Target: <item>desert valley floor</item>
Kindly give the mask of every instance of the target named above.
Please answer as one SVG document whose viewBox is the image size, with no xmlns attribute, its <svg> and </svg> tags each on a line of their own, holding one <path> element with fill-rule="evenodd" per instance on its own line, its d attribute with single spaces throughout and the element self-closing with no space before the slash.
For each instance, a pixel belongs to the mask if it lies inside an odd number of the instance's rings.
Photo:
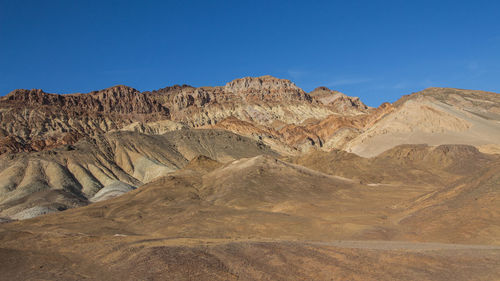
<svg viewBox="0 0 500 281">
<path fill-rule="evenodd" d="M 447 88 L 432 88 L 403 97 L 395 103 L 385 103 L 377 108 L 368 107 L 357 99 L 321 86 L 308 94 L 287 80 L 265 76 L 237 79 L 219 87 L 172 86 L 149 92 L 141 92 L 123 85 L 85 94 L 49 94 L 39 90 L 16 90 L 0 99 L 0 280 L 500 280 L 500 94 Z"/>
</svg>

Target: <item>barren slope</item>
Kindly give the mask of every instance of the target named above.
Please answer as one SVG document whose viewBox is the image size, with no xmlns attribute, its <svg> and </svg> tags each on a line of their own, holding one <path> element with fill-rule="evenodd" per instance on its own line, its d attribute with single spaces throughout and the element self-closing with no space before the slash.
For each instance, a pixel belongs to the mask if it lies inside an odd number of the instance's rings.
<svg viewBox="0 0 500 281">
<path fill-rule="evenodd" d="M 394 104 L 395 109 L 352 141 L 346 146 L 347 150 L 362 156 L 373 156 L 399 144 L 416 144 L 423 143 L 432 145 L 447 144 L 468 144 L 477 146 L 498 145 L 500 141 L 500 95 L 494 93 L 446 88 L 431 88 L 402 98 Z"/>
<path fill-rule="evenodd" d="M 0 253 L 10 261 L 1 268 L 7 278 L 29 279 L 42 276 L 53 279 L 103 278 L 126 280 L 153 278 L 233 280 L 328 280 L 332 278 L 354 280 L 494 280 L 500 276 L 500 250 L 497 246 L 465 245 L 469 244 L 498 244 L 499 231 L 490 227 L 499 221 L 498 205 L 490 204 L 486 209 L 476 208 L 467 219 L 491 224 L 475 224 L 474 236 L 468 236 L 469 226 L 460 223 L 460 219 L 470 208 L 445 213 L 448 224 L 436 229 L 438 223 L 419 211 L 432 204 L 454 206 L 453 198 L 441 196 L 449 190 L 447 186 L 389 184 L 373 185 L 326 174 L 284 162 L 269 156 L 258 156 L 221 164 L 204 157 L 195 158 L 185 168 L 114 199 L 33 219 L 0 225 Z M 443 163 L 456 172 L 457 156 L 485 157 L 490 169 L 499 169 L 492 157 L 462 148 L 445 147 L 448 151 L 416 147 L 416 156 Z M 498 199 L 498 194 L 486 187 L 470 185 L 461 195 Z M 464 245 L 403 243 L 389 241 L 402 239 L 435 242 L 460 242 Z M 400 157 L 406 148 L 387 155 L 385 161 L 399 163 L 405 159 Z M 390 242 L 350 242 L 360 240 L 386 240 Z M 414 235 L 425 230 L 432 230 L 429 235 Z M 491 183 L 490 172 L 482 175 Z"/>
<path fill-rule="evenodd" d="M 393 207 L 401 208 L 401 212 L 388 217 L 403 231 L 394 236 L 394 239 L 426 241 L 438 241 L 456 243 L 477 243 L 498 244 L 500 235 L 500 195 L 499 191 L 500 181 L 500 156 L 480 153 L 475 147 L 462 145 L 444 145 L 433 147 L 422 145 L 400 145 L 372 158 L 364 158 L 343 151 L 317 152 L 289 159 L 294 162 L 330 174 L 357 179 L 372 186 L 389 186 L 412 187 L 416 190 L 428 190 L 424 194 L 405 202 L 401 202 Z"/>
<path fill-rule="evenodd" d="M 85 94 L 72 94 L 62 95 L 45 93 L 41 90 L 15 90 L 0 99 L 0 154 L 5 152 L 38 151 L 75 143 L 82 138 L 95 136 L 116 130 L 135 131 L 148 134 L 162 134 L 169 131 L 203 126 L 211 127 L 228 118 L 235 118 L 271 133 L 271 135 L 245 131 L 235 127 L 229 130 L 260 140 L 278 150 L 289 153 L 306 149 L 310 146 L 321 147 L 321 140 L 311 144 L 306 138 L 315 133 L 304 131 L 304 136 L 298 136 L 298 140 L 286 138 L 279 138 L 281 127 L 289 125 L 302 125 L 310 121 L 318 122 L 322 119 L 333 114 L 340 116 L 367 115 L 371 110 L 357 98 L 349 97 L 322 87 L 308 94 L 288 80 L 267 76 L 237 79 L 228 83 L 222 87 L 205 87 L 195 88 L 188 85 L 167 87 L 156 91 L 142 93 L 135 89 L 121 85 Z M 222 126 L 218 128 L 230 129 Z"/>
<path fill-rule="evenodd" d="M 433 88 L 404 97 L 394 104 L 385 103 L 378 108 L 367 107 L 360 100 L 323 87 L 307 93 L 288 80 L 264 76 L 236 79 L 221 87 L 174 86 L 143 93 L 123 85 L 85 94 L 56 95 L 37 90 L 16 90 L 0 100 L 0 280 L 104 280 L 333 280 L 500 280 L 500 155 L 493 154 L 500 146 L 500 94 L 443 88 Z"/>
<path fill-rule="evenodd" d="M 34 211 L 39 212 L 39 208 L 43 207 L 46 213 L 86 204 L 99 190 L 106 189 L 100 194 L 113 190 L 130 190 L 125 186 L 137 187 L 176 170 L 187 164 L 189 160 L 199 155 L 204 155 L 223 162 L 245 157 L 263 154 L 277 155 L 261 143 L 225 131 L 211 130 L 179 130 L 160 135 L 146 135 L 134 132 L 113 132 L 100 137 L 82 140 L 73 146 L 66 146 L 55 149 L 33 153 L 5 154 L 1 156 L 0 167 L 0 216 L 21 218 L 30 216 L 15 216 L 23 210 L 38 207 Z M 57 197 L 52 196 L 54 190 L 60 191 Z M 80 199 L 75 201 L 74 197 Z"/>
</svg>

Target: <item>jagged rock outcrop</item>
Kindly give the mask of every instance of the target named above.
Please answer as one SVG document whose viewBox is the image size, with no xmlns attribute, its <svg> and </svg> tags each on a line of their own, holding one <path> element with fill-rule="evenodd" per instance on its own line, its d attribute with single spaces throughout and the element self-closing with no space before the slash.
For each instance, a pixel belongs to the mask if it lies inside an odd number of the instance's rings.
<svg viewBox="0 0 500 281">
<path fill-rule="evenodd" d="M 84 136 L 93 136 L 116 130 L 129 130 L 152 134 L 159 134 L 182 128 L 212 126 L 230 117 L 252 124 L 262 129 L 275 132 L 273 138 L 279 138 L 282 144 L 277 144 L 275 140 L 270 140 L 277 149 L 279 145 L 283 151 L 303 150 L 303 145 L 319 147 L 326 140 L 307 129 L 303 128 L 304 122 L 313 123 L 333 114 L 352 116 L 365 115 L 371 111 L 356 98 L 348 97 L 342 94 L 338 95 L 326 88 L 320 91 L 326 92 L 330 91 L 335 98 L 328 101 L 317 97 L 320 90 L 313 91 L 315 98 L 298 87 L 291 81 L 270 76 L 238 78 L 222 87 L 203 87 L 197 88 L 186 85 L 177 85 L 150 92 L 142 93 L 135 89 L 121 85 L 85 94 L 70 94 L 62 95 L 45 93 L 41 90 L 16 90 L 0 99 L 0 153 L 26 151 L 38 151 L 64 145 L 72 145 Z M 288 135 L 298 130 L 306 137 L 279 137 L 280 134 Z M 250 134 L 249 136 L 259 139 L 262 135 Z M 240 130 L 233 126 L 236 132 Z"/>
<path fill-rule="evenodd" d="M 134 114 L 163 115 L 168 117 L 168 109 L 163 107 L 155 100 L 146 95 L 144 95 L 135 89 L 123 85 L 119 85 L 99 91 L 95 91 L 87 94 L 71 94 L 63 95 L 46 93 L 39 89 L 27 90 L 15 90 L 5 96 L 2 100 L 2 104 L 7 104 L 14 107 L 18 106 L 27 108 L 40 106 L 55 107 L 59 110 L 66 111 L 69 113 L 88 113 L 127 114 Z"/>
<path fill-rule="evenodd" d="M 184 85 L 169 87 L 150 93 L 165 106 L 171 109 L 172 120 L 186 123 L 193 127 L 213 125 L 228 117 L 232 116 L 244 121 L 248 121 L 260 125 L 270 126 L 274 122 L 279 120 L 285 123 L 300 123 L 308 118 L 323 117 L 333 113 L 332 109 L 313 101 L 309 95 L 289 80 L 276 78 L 271 76 L 264 76 L 260 77 L 248 77 L 234 80 L 228 83 L 223 87 L 204 87 L 196 88 Z"/>
<path fill-rule="evenodd" d="M 130 87 L 118 86 L 85 94 L 58 95 L 45 93 L 40 90 L 16 90 L 0 100 L 0 153 L 24 151 L 38 151 L 64 145 L 71 145 L 84 136 L 93 136 L 116 130 L 136 131 L 149 134 L 159 134 L 184 128 L 220 128 L 236 132 L 263 142 L 284 153 L 300 153 L 311 148 L 330 149 L 345 149 L 363 155 L 374 155 L 396 145 L 411 141 L 436 144 L 441 144 L 462 138 L 462 143 L 483 146 L 485 151 L 490 151 L 498 130 L 496 120 L 500 120 L 500 110 L 497 94 L 483 92 L 441 88 L 433 88 L 404 97 L 393 105 L 385 103 L 378 108 L 370 108 L 355 97 L 351 97 L 324 87 L 319 87 L 308 94 L 290 81 L 269 76 L 239 78 L 223 86 L 195 88 L 187 85 L 177 85 L 150 92 L 141 93 Z M 482 136 L 483 140 L 471 140 L 472 135 Z M 463 139 L 459 134 L 468 134 Z M 442 136 L 443 141 L 437 141 Z"/>
<path fill-rule="evenodd" d="M 247 102 L 251 102 L 268 101 L 275 102 L 279 100 L 283 102 L 292 101 L 306 101 L 311 102 L 312 100 L 310 95 L 306 93 L 289 80 L 276 78 L 271 76 L 263 76 L 261 77 L 247 77 L 231 81 L 225 85 L 224 90 L 227 93 L 233 93 L 239 95 Z"/>
<path fill-rule="evenodd" d="M 132 88 L 124 86 L 117 86 L 85 94 L 73 94 L 63 95 L 46 93 L 41 90 L 16 90 L 0 99 L 0 131 L 2 132 L 0 142 L 4 144 L 0 149 L 1 152 L 37 151 L 67 144 L 73 144 L 83 136 L 93 136 L 107 132 L 111 130 L 120 128 L 135 121 L 145 122 L 166 119 L 170 117 L 168 108 L 163 107 L 159 102 L 146 95 Z"/>
<path fill-rule="evenodd" d="M 433 88 L 404 97 L 394 104 L 385 103 L 377 108 L 369 108 L 358 99 L 321 87 L 308 94 L 289 81 L 268 76 L 238 79 L 220 87 L 174 86 L 143 94 L 129 87 L 119 86 L 87 94 L 55 95 L 36 90 L 17 90 L 0 100 L 0 261 L 0 279 L 103 279 L 111 280 L 164 279 L 207 279 L 238 280 L 243 276 L 250 279 L 288 280 L 292 279 L 329 280 L 333 276 L 346 279 L 449 280 L 492 280 L 499 276 L 500 214 L 500 155 L 483 153 L 478 147 L 494 153 L 500 144 L 500 95 L 486 92 L 439 88 Z"/>
<path fill-rule="evenodd" d="M 345 114 L 346 113 L 351 113 L 358 114 L 362 112 L 365 112 L 370 108 L 363 103 L 362 103 L 358 97 L 350 97 L 342 93 L 337 91 L 331 90 L 325 87 L 319 87 L 308 94 L 314 99 L 325 105 L 333 106 L 337 112 Z"/>
</svg>

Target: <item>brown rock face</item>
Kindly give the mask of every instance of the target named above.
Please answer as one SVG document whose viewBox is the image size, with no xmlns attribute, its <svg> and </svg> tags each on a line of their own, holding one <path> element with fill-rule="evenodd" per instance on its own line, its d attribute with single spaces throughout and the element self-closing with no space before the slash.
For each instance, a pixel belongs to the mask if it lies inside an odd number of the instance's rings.
<svg viewBox="0 0 500 281">
<path fill-rule="evenodd" d="M 0 99 L 0 133 L 2 145 L 0 152 L 36 151 L 67 144 L 73 144 L 83 136 L 91 136 L 125 128 L 153 128 L 150 132 L 165 132 L 173 128 L 194 127 L 217 127 L 236 132 L 263 142 L 282 152 L 299 153 L 313 147 L 328 150 L 332 148 L 343 149 L 368 155 L 382 151 L 399 144 L 400 135 L 419 129 L 435 140 L 450 128 L 454 128 L 446 139 L 457 139 L 450 134 L 478 130 L 473 135 L 488 135 L 488 139 L 462 142 L 478 145 L 494 144 L 492 130 L 484 128 L 497 126 L 495 122 L 500 119 L 499 99 L 497 94 L 475 91 L 439 88 L 431 88 L 419 93 L 404 97 L 393 105 L 386 103 L 376 109 L 368 107 L 355 97 L 350 97 L 322 86 L 307 94 L 291 81 L 270 76 L 238 78 L 221 87 L 192 87 L 187 85 L 167 87 L 156 91 L 142 93 L 130 87 L 118 86 L 85 94 L 56 95 L 46 93 L 40 90 L 17 90 Z M 365 146 L 377 142 L 389 133 L 395 135 L 383 144 Z M 147 124 L 155 121 L 154 127 Z M 426 143 L 426 136 L 420 142 Z M 413 120 L 416 124 L 408 124 Z"/>
<path fill-rule="evenodd" d="M 298 87 L 291 81 L 284 79 L 280 79 L 270 76 L 263 76 L 261 77 L 247 77 L 234 80 L 226 84 L 223 90 L 227 93 L 234 93 L 244 98 L 247 102 L 258 101 L 273 101 L 275 102 L 279 100 L 284 101 L 305 101 L 312 102 L 311 96 Z"/>
<path fill-rule="evenodd" d="M 242 103 L 255 103 L 259 104 L 263 103 L 294 102 L 311 102 L 312 100 L 310 96 L 292 82 L 285 79 L 280 79 L 270 76 L 264 76 L 260 77 L 247 77 L 234 80 L 228 83 L 223 87 L 204 87 L 196 88 L 186 85 L 177 85 L 150 92 L 144 92 L 144 94 L 153 96 L 165 106 L 172 109 L 176 113 L 190 107 L 203 107 L 218 104 L 231 104 L 236 107 Z"/>
<path fill-rule="evenodd" d="M 500 155 L 484 154 L 478 144 L 494 150 L 500 139 L 500 95 L 476 91 L 434 88 L 405 97 L 395 104 L 386 103 L 377 108 L 369 108 L 357 99 L 321 86 L 308 94 L 287 80 L 264 76 L 238 79 L 220 87 L 171 86 L 157 91 L 141 93 L 129 87 L 119 86 L 86 94 L 56 95 L 37 90 L 17 90 L 0 100 L 0 261 L 0 280 L 79 280 L 83 278 L 101 280 L 380 280 L 498 280 L 500 275 Z"/>
<path fill-rule="evenodd" d="M 319 87 L 308 94 L 314 99 L 325 105 L 333 106 L 339 113 L 349 113 L 353 112 L 365 111 L 369 109 L 364 103 L 362 103 L 358 97 L 349 97 L 342 93 L 337 91 L 331 90 L 325 87 Z"/>
<path fill-rule="evenodd" d="M 185 123 L 193 127 L 208 126 L 214 125 L 229 117 L 234 117 L 240 120 L 268 128 L 279 129 L 275 124 L 299 124 L 308 119 L 322 118 L 342 110 L 341 114 L 356 114 L 365 113 L 362 106 L 345 111 L 347 104 L 340 106 L 334 101 L 327 105 L 320 103 L 289 80 L 276 78 L 271 76 L 264 76 L 260 77 L 248 77 L 234 80 L 228 83 L 223 87 L 204 87 L 196 88 L 185 85 L 181 86 L 177 85 L 150 92 L 144 92 L 160 102 L 163 106 L 169 108 L 172 120 Z"/>
<path fill-rule="evenodd" d="M 116 86 L 110 88 L 85 94 L 74 94 L 62 95 L 45 93 L 41 90 L 15 90 L 0 100 L 0 124 L 7 139 L 2 140 L 3 145 L 0 152 L 36 151 L 61 145 L 75 143 L 80 137 L 88 135 L 92 136 L 119 128 L 134 121 L 152 121 L 170 118 L 168 108 L 163 107 L 159 102 L 146 95 L 132 88 L 124 86 Z"/>
<path fill-rule="evenodd" d="M 157 101 L 141 93 L 135 89 L 125 86 L 120 85 L 99 91 L 92 92 L 87 94 L 70 94 L 66 95 L 50 94 L 46 93 L 39 89 L 29 90 L 15 90 L 7 95 L 2 101 L 5 104 L 16 105 L 26 107 L 46 106 L 51 107 L 55 107 L 61 110 L 75 112 L 96 113 L 94 112 L 116 114 L 160 114 L 168 117 L 169 113 L 167 108 L 162 107 Z"/>
<path fill-rule="evenodd" d="M 0 154 L 11 152 L 31 151 L 23 142 L 19 140 L 12 136 L 7 136 L 5 137 L 1 137 L 0 140 Z"/>
<path fill-rule="evenodd" d="M 269 76 L 239 78 L 221 87 L 203 87 L 197 88 L 186 85 L 168 87 L 150 92 L 141 92 L 126 86 L 118 86 L 85 94 L 70 94 L 62 95 L 45 93 L 41 90 L 15 90 L 0 100 L 0 129 L 2 146 L 0 152 L 37 151 L 67 144 L 74 144 L 83 136 L 95 136 L 115 129 L 151 127 L 145 123 L 156 122 L 152 131 L 165 132 L 171 128 L 212 126 L 230 118 L 243 121 L 222 124 L 218 127 L 245 135 L 262 141 L 282 151 L 304 150 L 311 146 L 322 147 L 337 130 L 346 126 L 351 128 L 350 121 L 340 121 L 344 118 L 368 120 L 373 110 L 357 99 L 323 87 L 318 88 L 309 94 L 305 92 L 290 81 Z M 164 120 L 174 121 L 169 128 L 161 128 Z M 359 133 L 351 130 L 348 137 L 350 139 Z M 364 121 L 354 127 L 358 129 L 364 125 Z M 334 120 L 335 125 L 330 127 L 331 122 L 321 120 Z M 250 131 L 247 125 L 256 127 Z M 246 124 L 241 128 L 237 128 L 242 124 Z"/>
</svg>

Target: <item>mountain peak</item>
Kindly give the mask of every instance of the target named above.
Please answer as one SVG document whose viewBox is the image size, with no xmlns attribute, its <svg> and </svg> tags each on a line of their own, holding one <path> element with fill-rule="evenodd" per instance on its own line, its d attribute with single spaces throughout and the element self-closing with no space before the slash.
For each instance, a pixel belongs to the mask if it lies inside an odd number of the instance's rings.
<svg viewBox="0 0 500 281">
<path fill-rule="evenodd" d="M 55 94 L 51 94 L 47 93 L 40 89 L 33 89 L 29 90 L 25 89 L 16 89 L 7 94 L 2 100 L 10 102 L 19 103 L 21 102 L 25 104 L 49 104 L 52 100 L 57 99 L 59 95 Z"/>
<path fill-rule="evenodd" d="M 133 91 L 140 92 L 136 89 L 126 85 L 120 85 L 122 84 L 118 85 L 116 85 L 102 90 L 112 90 L 129 91 Z"/>
<path fill-rule="evenodd" d="M 358 97 L 350 97 L 338 91 L 332 90 L 326 87 L 318 87 L 308 94 L 312 97 L 312 98 L 325 105 L 336 107 L 338 112 L 350 112 L 363 111 L 369 108 L 363 103 L 362 103 Z"/>
<path fill-rule="evenodd" d="M 88 94 L 96 95 L 105 94 L 107 93 L 112 94 L 116 96 L 121 96 L 133 94 L 138 94 L 141 92 L 136 89 L 125 85 L 116 85 L 98 91 L 94 91 Z"/>
<path fill-rule="evenodd" d="M 272 100 L 276 101 L 280 100 L 299 101 L 311 101 L 311 97 L 300 88 L 298 87 L 291 81 L 286 79 L 281 79 L 267 75 L 266 76 L 256 77 L 246 77 L 234 80 L 226 84 L 223 90 L 228 93 L 234 93 L 243 97 L 248 101 L 259 100 Z"/>
<path fill-rule="evenodd" d="M 247 77 L 236 79 L 226 84 L 225 89 L 230 91 L 251 90 L 269 90 L 290 89 L 303 91 L 299 88 L 292 82 L 290 80 L 277 78 L 269 75 L 257 77 Z"/>
<path fill-rule="evenodd" d="M 338 91 L 329 89 L 329 88 L 322 86 L 320 86 L 313 90 L 314 91 L 309 92 L 310 95 L 314 97 L 315 96 L 325 96 L 323 97 L 329 96 L 333 96 L 337 98 L 340 97 L 345 97 L 346 95 Z"/>
</svg>

